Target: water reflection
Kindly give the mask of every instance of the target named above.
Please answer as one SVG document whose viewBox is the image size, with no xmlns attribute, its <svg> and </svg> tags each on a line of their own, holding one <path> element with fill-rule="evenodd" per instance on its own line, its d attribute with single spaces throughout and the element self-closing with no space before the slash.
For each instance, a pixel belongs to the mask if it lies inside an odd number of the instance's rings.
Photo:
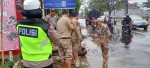
<svg viewBox="0 0 150 68">
<path fill-rule="evenodd" d="M 121 42 L 125 44 L 125 48 L 127 48 L 128 50 L 129 46 L 128 46 L 132 41 L 133 36 L 132 33 L 128 33 L 122 32 Z"/>
</svg>

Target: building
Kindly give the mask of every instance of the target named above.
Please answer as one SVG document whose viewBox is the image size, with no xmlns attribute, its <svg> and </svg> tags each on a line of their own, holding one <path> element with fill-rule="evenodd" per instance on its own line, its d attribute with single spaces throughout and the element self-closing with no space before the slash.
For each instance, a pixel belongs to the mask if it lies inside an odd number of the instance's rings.
<svg viewBox="0 0 150 68">
<path fill-rule="evenodd" d="M 131 15 L 138 15 L 144 17 L 146 17 L 146 14 L 149 14 L 150 16 L 150 12 L 146 10 L 144 10 L 137 6 L 133 4 L 128 4 L 128 14 Z M 115 17 L 113 16 L 118 17 L 124 17 L 125 15 L 125 8 L 119 10 L 115 10 L 115 13 L 113 9 L 113 12 L 112 10 L 111 17 Z"/>
</svg>

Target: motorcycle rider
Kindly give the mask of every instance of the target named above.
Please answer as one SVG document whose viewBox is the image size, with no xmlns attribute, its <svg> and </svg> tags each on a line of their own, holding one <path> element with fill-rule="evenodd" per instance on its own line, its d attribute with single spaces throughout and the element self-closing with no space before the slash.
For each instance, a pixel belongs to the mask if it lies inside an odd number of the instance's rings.
<svg viewBox="0 0 150 68">
<path fill-rule="evenodd" d="M 116 17 L 114 17 L 114 25 L 116 25 L 117 21 Z"/>
<path fill-rule="evenodd" d="M 124 31 L 129 30 L 129 34 L 131 31 L 129 24 L 131 24 L 131 20 L 132 21 L 129 15 L 127 14 L 125 18 L 123 18 L 122 26 L 123 24 L 122 29 Z"/>
<path fill-rule="evenodd" d="M 93 17 L 91 23 L 92 29 L 95 30 L 96 29 L 96 25 L 95 21 L 96 21 L 95 17 Z"/>
<path fill-rule="evenodd" d="M 113 33 L 113 27 L 114 29 L 112 22 L 112 18 L 110 16 L 109 19 L 107 23 L 108 26 L 111 33 L 112 35 Z"/>
<path fill-rule="evenodd" d="M 104 23 L 107 24 L 107 17 L 104 18 Z"/>
<path fill-rule="evenodd" d="M 129 14 L 127 14 L 123 21 L 123 24 L 130 24 L 131 22 L 131 18 L 130 18 Z"/>
</svg>

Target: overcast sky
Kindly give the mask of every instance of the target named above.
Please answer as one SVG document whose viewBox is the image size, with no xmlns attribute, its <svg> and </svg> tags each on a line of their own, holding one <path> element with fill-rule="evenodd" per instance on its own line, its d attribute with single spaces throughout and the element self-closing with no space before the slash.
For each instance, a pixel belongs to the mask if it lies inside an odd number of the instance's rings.
<svg viewBox="0 0 150 68">
<path fill-rule="evenodd" d="M 146 2 L 148 0 L 129 0 L 130 3 L 139 2 L 137 3 L 142 4 L 142 2 Z"/>
</svg>

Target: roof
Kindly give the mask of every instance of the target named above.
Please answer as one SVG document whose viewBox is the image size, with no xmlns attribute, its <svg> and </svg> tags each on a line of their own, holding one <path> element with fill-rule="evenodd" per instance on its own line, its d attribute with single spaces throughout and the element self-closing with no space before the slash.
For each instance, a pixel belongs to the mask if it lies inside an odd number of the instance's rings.
<svg viewBox="0 0 150 68">
<path fill-rule="evenodd" d="M 131 9 L 136 9 L 140 7 L 133 4 L 128 3 L 128 8 Z"/>
</svg>

